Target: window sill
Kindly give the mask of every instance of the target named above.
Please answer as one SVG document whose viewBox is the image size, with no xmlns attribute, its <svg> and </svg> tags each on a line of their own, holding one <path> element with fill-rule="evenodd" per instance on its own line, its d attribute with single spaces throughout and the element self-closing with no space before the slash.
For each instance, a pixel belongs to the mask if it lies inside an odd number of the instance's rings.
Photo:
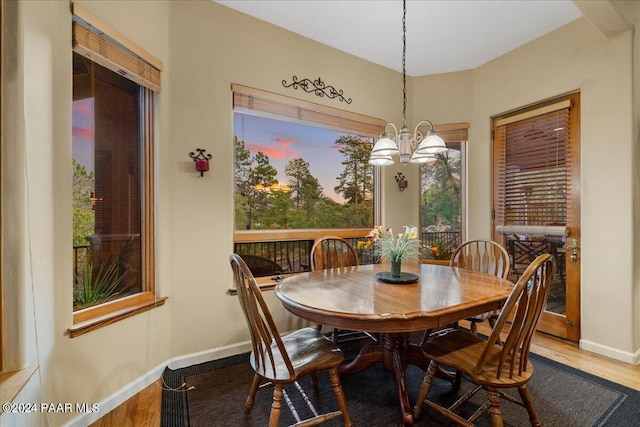
<svg viewBox="0 0 640 427">
<path fill-rule="evenodd" d="M 12 402 L 37 370 L 39 366 L 35 365 L 28 365 L 26 368 L 14 371 L 2 373 L 0 375 L 0 400 L 3 404 Z M 4 411 L 0 407 L 0 416 Z"/>
<path fill-rule="evenodd" d="M 255 279 L 257 284 L 261 291 L 266 291 L 273 290 L 276 286 L 282 279 L 278 280 L 273 279 L 270 277 L 259 277 Z M 237 290 L 234 286 L 228 289 L 227 293 L 231 295 L 237 295 Z M 285 278 L 297 274 L 296 272 L 292 274 L 282 274 L 281 277 Z"/>
<path fill-rule="evenodd" d="M 69 338 L 73 338 L 94 330 L 98 329 L 116 322 L 136 315 L 150 310 L 154 308 L 162 306 L 169 297 L 159 297 L 150 301 L 135 305 L 132 305 L 86 321 L 77 323 L 68 329 Z"/>
</svg>

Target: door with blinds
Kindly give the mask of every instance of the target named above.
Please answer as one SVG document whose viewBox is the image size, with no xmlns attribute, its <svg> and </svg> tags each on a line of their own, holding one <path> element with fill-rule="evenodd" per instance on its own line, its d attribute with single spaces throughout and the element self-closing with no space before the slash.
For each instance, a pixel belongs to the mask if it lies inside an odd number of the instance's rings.
<svg viewBox="0 0 640 427">
<path fill-rule="evenodd" d="M 541 253 L 551 253 L 556 259 L 557 269 L 539 325 L 538 330 L 577 342 L 580 337 L 580 176 L 580 122 L 580 111 L 579 93 L 574 93 L 532 107 L 493 118 L 493 238 L 504 245 L 510 254 L 512 265 L 511 280 L 515 281 L 528 265 Z"/>
</svg>

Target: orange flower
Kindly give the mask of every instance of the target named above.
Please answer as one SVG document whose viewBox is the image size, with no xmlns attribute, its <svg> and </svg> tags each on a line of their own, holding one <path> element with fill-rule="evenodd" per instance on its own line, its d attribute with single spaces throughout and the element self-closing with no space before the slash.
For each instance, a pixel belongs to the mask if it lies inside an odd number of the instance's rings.
<svg viewBox="0 0 640 427">
<path fill-rule="evenodd" d="M 430 249 L 434 257 L 438 257 L 440 255 L 439 250 L 440 249 L 436 246 L 432 246 Z"/>
</svg>

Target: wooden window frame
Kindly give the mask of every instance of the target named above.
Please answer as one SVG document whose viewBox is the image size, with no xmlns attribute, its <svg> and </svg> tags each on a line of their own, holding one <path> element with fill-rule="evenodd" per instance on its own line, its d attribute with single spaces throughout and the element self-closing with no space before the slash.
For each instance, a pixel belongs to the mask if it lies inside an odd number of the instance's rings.
<svg viewBox="0 0 640 427">
<path fill-rule="evenodd" d="M 469 123 L 465 122 L 457 123 L 434 125 L 433 127 L 440 137 L 445 141 L 445 145 L 460 144 L 461 160 L 462 161 L 460 174 L 461 192 L 461 217 L 460 242 L 464 241 L 466 236 L 466 228 L 467 220 L 466 216 L 467 196 L 467 151 Z M 427 167 L 421 164 L 420 175 L 420 198 L 419 207 L 420 223 L 422 226 L 422 194 L 423 190 L 422 185 L 422 168 Z M 428 264 L 449 265 L 449 260 L 431 259 L 423 259 L 422 262 Z M 423 135 L 430 129 L 426 126 L 422 129 Z M 424 230 L 420 227 L 420 235 L 422 239 Z"/>
<path fill-rule="evenodd" d="M 234 111 L 253 114 L 258 114 L 279 120 L 299 122 L 304 125 L 313 126 L 375 138 L 379 137 L 386 121 L 347 111 L 257 89 L 237 84 L 231 84 L 234 103 Z M 236 230 L 234 225 L 233 243 L 252 243 L 303 240 L 314 240 L 327 235 L 332 235 L 344 238 L 363 238 L 370 232 L 370 228 L 326 229 L 294 229 L 272 230 Z M 377 170 L 374 174 L 374 223 L 380 222 L 381 185 L 380 174 Z M 269 277 L 257 277 L 256 281 L 261 289 L 266 290 L 273 289 L 278 282 Z M 228 291 L 235 295 L 234 284 Z"/>
<path fill-rule="evenodd" d="M 73 28 L 75 36 L 79 23 L 92 31 L 91 38 L 96 34 L 104 40 L 98 43 L 84 43 L 74 39 L 74 51 L 140 85 L 140 100 L 141 150 L 142 164 L 140 175 L 142 179 L 141 246 L 141 270 L 142 292 L 73 312 L 73 326 L 68 329 L 69 337 L 75 337 L 118 321 L 163 305 L 167 298 L 157 296 L 155 286 L 155 183 L 154 154 L 156 118 L 155 111 L 157 102 L 156 97 L 160 89 L 159 81 L 162 63 L 74 3 L 73 8 L 74 19 Z M 122 68 L 133 61 L 140 64 L 133 70 Z M 104 46 L 108 43 L 109 48 L 108 54 Z M 149 67 L 155 71 L 149 74 Z"/>
</svg>

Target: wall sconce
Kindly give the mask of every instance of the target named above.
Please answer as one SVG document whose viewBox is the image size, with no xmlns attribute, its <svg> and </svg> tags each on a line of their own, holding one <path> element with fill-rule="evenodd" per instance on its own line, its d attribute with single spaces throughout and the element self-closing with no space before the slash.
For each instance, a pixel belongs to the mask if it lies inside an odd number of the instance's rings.
<svg viewBox="0 0 640 427">
<path fill-rule="evenodd" d="M 194 152 L 189 153 L 190 157 L 194 160 L 195 164 L 195 168 L 197 172 L 200 172 L 202 178 L 204 173 L 204 172 L 209 170 L 209 161 L 212 157 L 212 154 L 205 154 L 206 150 L 204 149 L 196 148 L 197 154 Z"/>
<path fill-rule="evenodd" d="M 406 180 L 404 175 L 400 172 L 399 171 L 395 177 L 396 182 L 398 183 L 399 189 L 402 192 L 408 186 L 408 182 Z"/>
</svg>

